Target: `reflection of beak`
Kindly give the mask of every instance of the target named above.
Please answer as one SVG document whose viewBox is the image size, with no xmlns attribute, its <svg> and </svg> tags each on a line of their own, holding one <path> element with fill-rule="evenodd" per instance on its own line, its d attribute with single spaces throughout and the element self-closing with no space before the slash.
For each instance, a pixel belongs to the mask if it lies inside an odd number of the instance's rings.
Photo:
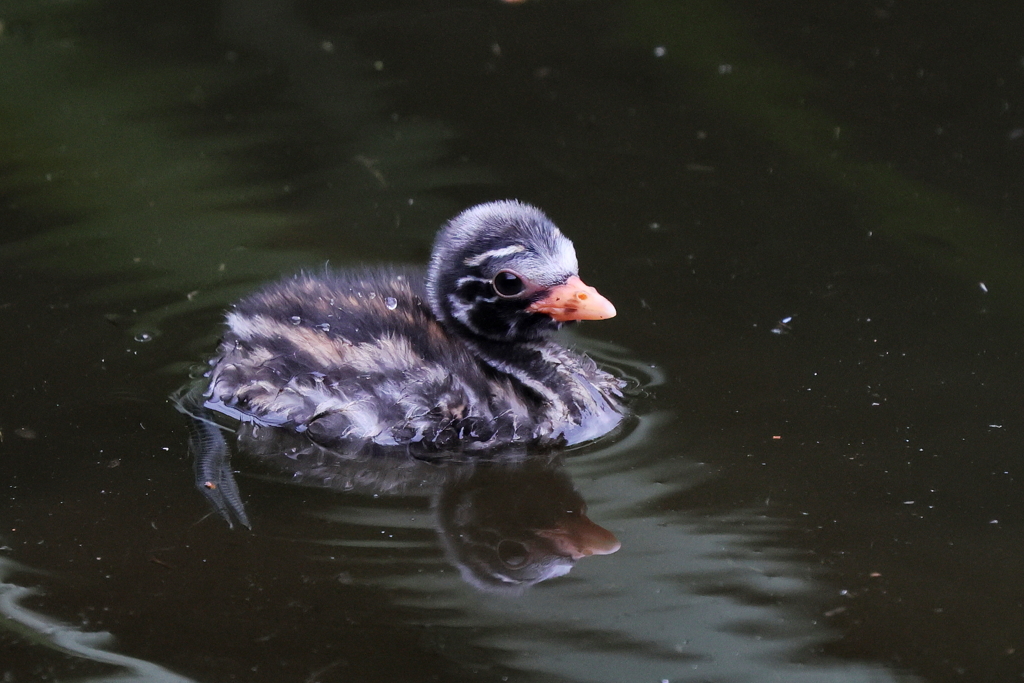
<svg viewBox="0 0 1024 683">
<path fill-rule="evenodd" d="M 617 314 L 614 306 L 594 288 L 586 285 L 578 276 L 572 276 L 563 284 L 550 288 L 544 297 L 528 306 L 526 311 L 545 314 L 559 322 L 586 320 L 599 320 L 613 317 Z"/>
<path fill-rule="evenodd" d="M 617 538 L 609 531 L 596 524 L 584 515 L 570 517 L 560 520 L 554 528 L 537 531 L 538 535 L 551 540 L 561 555 L 577 560 L 586 556 L 611 554 L 620 549 L 621 545 Z"/>
</svg>

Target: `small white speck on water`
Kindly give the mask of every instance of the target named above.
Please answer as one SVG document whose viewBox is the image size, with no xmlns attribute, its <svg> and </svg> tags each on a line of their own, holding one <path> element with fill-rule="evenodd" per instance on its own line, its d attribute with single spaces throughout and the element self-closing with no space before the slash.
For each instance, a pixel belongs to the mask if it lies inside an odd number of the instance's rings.
<svg viewBox="0 0 1024 683">
<path fill-rule="evenodd" d="M 385 297 L 384 302 L 386 307 L 390 310 L 395 310 L 398 304 L 397 299 L 393 297 Z"/>
<path fill-rule="evenodd" d="M 154 337 L 151 333 L 147 332 L 141 332 L 135 335 L 134 340 L 141 343 L 144 343 L 152 341 Z"/>
<path fill-rule="evenodd" d="M 979 282 L 979 286 L 982 292 L 987 293 L 988 289 L 985 283 L 983 282 Z"/>
<path fill-rule="evenodd" d="M 376 293 L 372 291 L 367 294 L 369 299 L 375 299 L 376 297 Z"/>
<path fill-rule="evenodd" d="M 290 319 L 291 324 L 295 325 L 297 326 L 301 324 L 302 320 L 300 316 L 291 316 Z"/>
<path fill-rule="evenodd" d="M 781 319 L 773 329 L 771 329 L 771 333 L 779 335 L 786 334 L 790 331 L 790 324 L 793 320 L 793 316 L 788 316 Z"/>
<path fill-rule="evenodd" d="M 329 332 L 331 328 L 330 324 L 325 322 L 325 323 L 318 324 L 316 327 L 325 332 Z"/>
</svg>

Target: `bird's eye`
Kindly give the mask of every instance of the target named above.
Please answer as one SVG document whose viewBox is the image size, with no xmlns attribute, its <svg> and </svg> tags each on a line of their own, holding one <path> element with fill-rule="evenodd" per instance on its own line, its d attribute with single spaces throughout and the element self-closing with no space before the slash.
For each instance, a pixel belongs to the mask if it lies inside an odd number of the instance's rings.
<svg viewBox="0 0 1024 683">
<path fill-rule="evenodd" d="M 521 276 L 509 270 L 502 270 L 496 274 L 493 280 L 493 286 L 496 293 L 502 297 L 514 297 L 522 293 L 527 288 Z"/>
<path fill-rule="evenodd" d="M 526 564 L 529 559 L 529 552 L 525 545 L 519 542 L 506 539 L 502 539 L 498 544 L 496 548 L 498 557 L 505 566 L 512 569 L 517 569 Z"/>
</svg>

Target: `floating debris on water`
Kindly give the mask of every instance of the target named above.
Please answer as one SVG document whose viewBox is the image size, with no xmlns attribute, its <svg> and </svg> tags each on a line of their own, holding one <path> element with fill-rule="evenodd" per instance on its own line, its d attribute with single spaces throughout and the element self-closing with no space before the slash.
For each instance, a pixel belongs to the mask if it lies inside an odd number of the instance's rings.
<svg viewBox="0 0 1024 683">
<path fill-rule="evenodd" d="M 771 331 L 774 334 L 780 335 L 785 334 L 789 332 L 791 328 L 789 324 L 793 319 L 793 316 L 788 316 L 781 319 L 777 324 Z"/>
<path fill-rule="evenodd" d="M 13 433 L 17 436 L 23 439 L 30 440 L 36 439 L 38 435 L 36 431 L 32 428 L 23 426 L 13 430 Z"/>
<path fill-rule="evenodd" d="M 386 307 L 390 310 L 395 310 L 398 304 L 397 299 L 393 297 L 385 297 L 384 301 Z"/>
</svg>

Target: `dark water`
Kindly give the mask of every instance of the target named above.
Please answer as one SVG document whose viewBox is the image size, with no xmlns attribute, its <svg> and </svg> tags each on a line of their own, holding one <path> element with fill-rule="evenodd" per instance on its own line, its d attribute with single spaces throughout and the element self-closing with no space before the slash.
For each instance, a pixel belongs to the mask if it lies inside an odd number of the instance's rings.
<svg viewBox="0 0 1024 683">
<path fill-rule="evenodd" d="M 0 332 L 6 356 L 0 415 L 0 681 L 1008 681 L 1024 676 L 1021 485 L 1024 165 L 1024 7 L 1018 3 L 610 2 L 151 2 L 14 0 L 0 5 Z M 435 228 L 468 204 L 513 196 L 542 206 L 576 242 L 583 277 L 616 302 L 618 318 L 580 327 L 584 346 L 650 376 L 635 428 L 625 437 L 570 453 L 543 476 L 586 499 L 590 517 L 622 541 L 617 554 L 584 558 L 569 573 L 511 597 L 478 590 L 456 566 L 438 532 L 437 500 L 456 486 L 436 472 L 376 485 L 305 487 L 241 459 L 237 464 L 254 531 L 229 531 L 192 487 L 186 424 L 166 399 L 215 346 L 224 307 L 256 284 L 307 265 L 426 260 Z"/>
</svg>

